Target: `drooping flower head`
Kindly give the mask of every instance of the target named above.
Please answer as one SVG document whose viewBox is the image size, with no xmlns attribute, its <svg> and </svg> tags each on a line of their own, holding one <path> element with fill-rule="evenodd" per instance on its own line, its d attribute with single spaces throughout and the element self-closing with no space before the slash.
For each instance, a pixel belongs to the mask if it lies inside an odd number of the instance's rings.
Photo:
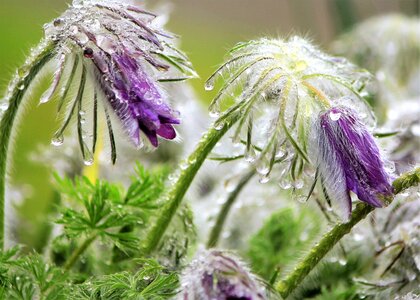
<svg viewBox="0 0 420 300">
<path fill-rule="evenodd" d="M 116 156 L 114 139 L 109 108 L 113 111 L 120 121 L 124 130 L 136 146 L 142 146 L 141 131 L 154 147 L 158 145 L 158 136 L 172 140 L 176 135 L 173 125 L 180 123 L 178 113 L 172 110 L 168 103 L 168 97 L 161 82 L 182 80 L 195 74 L 187 58 L 170 43 L 172 36 L 160 29 L 155 15 L 140 8 L 120 1 L 110 0 L 103 1 L 91 0 L 79 1 L 75 0 L 66 12 L 45 27 L 46 38 L 57 44 L 57 56 L 58 66 L 53 83 L 41 98 L 42 103 L 47 102 L 61 85 L 59 111 L 62 111 L 63 103 L 73 92 L 76 96 L 69 105 L 69 109 L 62 127 L 57 132 L 52 143 L 61 144 L 63 140 L 63 133 L 75 112 L 77 113 L 79 141 L 84 157 L 90 157 L 95 148 L 99 102 L 102 102 L 109 131 L 113 162 Z M 86 101 L 93 104 L 91 152 L 87 144 L 84 126 Z M 79 86 L 72 91 L 75 81 Z"/>
<path fill-rule="evenodd" d="M 244 155 L 246 160 L 254 164 L 260 176 L 267 178 L 273 170 L 272 176 L 279 180 L 280 186 L 285 189 L 291 188 L 303 199 L 307 197 L 298 191 L 304 187 L 305 174 L 314 174 L 316 167 L 308 155 L 310 145 L 309 141 L 312 121 L 322 112 L 336 106 L 344 106 L 353 107 L 366 124 L 373 125 L 375 120 L 365 99 L 366 93 L 365 88 L 371 76 L 367 71 L 361 69 L 342 58 L 329 56 L 301 37 L 293 37 L 287 40 L 275 40 L 263 39 L 239 44 L 230 51 L 230 59 L 217 70 L 207 82 L 207 89 L 212 89 L 216 81 L 223 76 L 226 78 L 222 87 L 211 104 L 210 109 L 211 114 L 218 116 L 221 101 L 229 99 L 235 101 L 215 122 L 216 130 L 230 115 L 237 114 L 239 120 L 232 133 L 234 143 L 245 144 Z"/>
<path fill-rule="evenodd" d="M 182 290 L 177 299 L 188 300 L 226 300 L 230 299 L 259 300 L 266 299 L 263 290 L 259 285 L 254 277 L 244 265 L 244 264 L 232 255 L 218 250 L 213 250 L 209 251 L 202 251 L 184 272 L 182 279 Z"/>
<path fill-rule="evenodd" d="M 356 194 L 360 200 L 376 207 L 381 207 L 392 199 L 393 193 L 390 176 L 386 170 L 379 150 L 372 135 L 358 118 L 356 112 L 349 108 L 337 106 L 322 113 L 313 125 L 312 136 L 312 150 L 314 154 L 313 160 L 316 165 L 320 179 L 328 197 L 343 207 L 340 211 L 345 219 L 350 216 L 351 204 L 350 191 Z"/>
</svg>

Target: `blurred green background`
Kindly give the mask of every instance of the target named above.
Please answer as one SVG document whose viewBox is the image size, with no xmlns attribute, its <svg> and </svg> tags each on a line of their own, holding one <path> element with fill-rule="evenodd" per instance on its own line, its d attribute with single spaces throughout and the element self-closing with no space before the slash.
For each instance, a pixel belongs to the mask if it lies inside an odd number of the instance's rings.
<svg viewBox="0 0 420 300">
<path fill-rule="evenodd" d="M 342 32 L 350 29 L 355 23 L 375 15 L 396 12 L 411 15 L 419 15 L 420 0 L 231 0 L 206 1 L 188 0 L 173 0 L 169 5 L 167 1 L 148 1 L 152 5 L 157 7 L 161 5 L 170 8 L 172 12 L 168 26 L 169 30 L 181 36 L 181 48 L 188 53 L 201 78 L 190 81 L 204 104 L 210 100 L 211 95 L 204 92 L 203 85 L 205 80 L 222 60 L 227 50 L 237 42 L 264 36 L 287 36 L 291 34 L 301 34 L 310 38 L 322 47 L 327 49 L 330 42 Z M 37 247 L 40 243 L 43 225 L 49 221 L 42 218 L 43 212 L 51 201 L 53 194 L 50 184 L 51 175 L 46 168 L 31 161 L 30 156 L 39 143 L 49 144 L 54 128 L 53 104 L 39 107 L 36 100 L 41 92 L 37 91 L 30 102 L 31 108 L 21 124 L 19 134 L 15 144 L 15 153 L 13 157 L 12 183 L 25 191 L 25 200 L 19 203 L 19 221 L 22 225 L 17 237 L 20 242 Z M 60 14 L 67 6 L 70 0 L 0 0 L 0 92 L 4 91 L 11 76 L 16 69 L 24 60 L 31 47 L 37 44 L 43 34 L 42 26 Z"/>
</svg>

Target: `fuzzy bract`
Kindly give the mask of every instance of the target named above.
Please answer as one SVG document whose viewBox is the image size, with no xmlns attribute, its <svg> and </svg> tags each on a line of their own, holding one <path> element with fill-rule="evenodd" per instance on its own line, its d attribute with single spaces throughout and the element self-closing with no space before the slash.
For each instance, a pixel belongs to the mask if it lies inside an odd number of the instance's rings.
<svg viewBox="0 0 420 300">
<path fill-rule="evenodd" d="M 310 149 L 311 125 L 314 117 L 334 106 L 352 107 L 368 126 L 375 125 L 375 118 L 365 98 L 368 94 L 367 90 L 371 77 L 370 73 L 342 58 L 331 56 L 323 52 L 304 38 L 294 36 L 287 39 L 261 39 L 238 44 L 230 52 L 230 58 L 207 80 L 207 89 L 211 89 L 222 76 L 225 78 L 220 89 L 210 106 L 210 113 L 219 117 L 215 122 L 216 130 L 230 116 L 237 114 L 239 120 L 231 134 L 234 143 L 239 145 L 244 144 L 244 156 L 247 161 L 255 165 L 257 171 L 262 177 L 262 182 L 267 182 L 270 176 L 278 181 L 281 189 L 292 189 L 297 198 L 306 201 L 308 193 L 302 191 L 305 186 L 310 186 L 317 167 L 309 156 Z M 229 99 L 233 104 L 221 114 L 218 114 L 221 102 Z M 305 182 L 310 177 L 310 181 Z"/>
<path fill-rule="evenodd" d="M 202 251 L 184 272 L 182 279 L 182 290 L 178 297 L 181 300 L 225 300 L 232 299 L 255 300 L 262 300 L 266 298 L 262 289 L 257 282 L 255 278 L 244 265 L 244 264 L 232 255 L 218 250 L 212 250 L 210 251 Z"/>
</svg>

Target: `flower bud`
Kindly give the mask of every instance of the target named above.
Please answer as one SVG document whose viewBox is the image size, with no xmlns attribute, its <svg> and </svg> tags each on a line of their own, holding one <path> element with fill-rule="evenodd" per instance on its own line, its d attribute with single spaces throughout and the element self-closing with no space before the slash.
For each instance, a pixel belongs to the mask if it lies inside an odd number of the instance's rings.
<svg viewBox="0 0 420 300">
<path fill-rule="evenodd" d="M 113 0 L 98 1 L 94 0 L 75 1 L 61 16 L 45 26 L 46 38 L 56 44 L 57 56 L 59 65 L 52 85 L 42 97 L 41 102 L 47 102 L 61 84 L 59 112 L 75 82 L 79 81 L 76 96 L 71 104 L 63 126 L 56 134 L 55 140 L 63 140 L 62 136 L 73 114 L 84 115 L 85 101 L 93 105 L 92 153 L 95 150 L 98 100 L 103 107 L 113 153 L 113 160 L 115 160 L 115 143 L 110 115 L 108 109 L 112 110 L 121 123 L 123 128 L 135 145 L 139 147 L 143 144 L 139 133 L 143 133 L 154 147 L 158 147 L 158 136 L 167 139 L 173 139 L 177 136 L 173 126 L 180 123 L 178 113 L 172 110 L 168 102 L 169 97 L 162 88 L 162 82 L 180 80 L 195 74 L 187 58 L 170 43 L 172 36 L 159 28 L 155 21 L 155 15 L 139 7 Z M 84 120 L 78 116 L 78 126 L 79 142 L 83 154 L 90 151 L 87 146 Z M 93 86 L 93 92 L 89 90 Z"/>
<path fill-rule="evenodd" d="M 209 251 L 202 251 L 184 272 L 182 279 L 182 290 L 177 299 L 184 300 L 221 300 L 234 299 L 253 300 L 266 299 L 263 289 L 260 287 L 255 278 L 244 265 L 244 264 L 232 255 L 218 250 L 213 250 Z"/>
<path fill-rule="evenodd" d="M 338 106 L 323 112 L 316 121 L 313 127 L 313 139 L 311 147 L 313 152 L 313 159 L 317 167 L 322 184 L 329 198 L 338 203 L 341 208 L 339 212 L 345 220 L 351 214 L 351 200 L 349 192 L 354 192 L 360 200 L 376 207 L 381 207 L 393 198 L 393 193 L 390 176 L 385 169 L 381 155 L 372 135 L 358 117 L 355 111 L 348 108 Z"/>
</svg>

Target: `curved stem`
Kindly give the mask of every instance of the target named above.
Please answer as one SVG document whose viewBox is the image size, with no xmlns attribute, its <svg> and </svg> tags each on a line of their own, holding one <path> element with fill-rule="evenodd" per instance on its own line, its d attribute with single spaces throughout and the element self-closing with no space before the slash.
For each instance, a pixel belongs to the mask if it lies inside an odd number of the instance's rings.
<svg viewBox="0 0 420 300">
<path fill-rule="evenodd" d="M 175 181 L 164 196 L 164 205 L 160 212 L 157 220 L 148 234 L 143 250 L 145 255 L 149 254 L 155 250 L 168 226 L 176 212 L 183 199 L 185 194 L 192 182 L 199 169 L 211 151 L 217 143 L 223 136 L 233 125 L 238 120 L 240 116 L 238 113 L 231 113 L 224 119 L 222 128 L 211 128 L 202 138 L 192 153 L 188 158 L 186 162 L 186 167 L 180 168 L 179 174 Z"/>
<path fill-rule="evenodd" d="M 54 55 L 54 42 L 43 42 L 35 51 L 21 68 L 19 68 L 17 74 L 8 87 L 8 92 L 4 100 L 8 102 L 8 107 L 1 119 L 0 126 L 0 249 L 4 249 L 5 231 L 5 197 L 8 156 L 10 149 L 10 138 L 12 134 L 12 130 L 15 126 L 15 122 L 17 118 L 20 107 L 25 94 L 34 78 L 42 68 Z"/>
<path fill-rule="evenodd" d="M 364 203 L 359 203 L 353 212 L 349 222 L 337 224 L 327 233 L 320 240 L 288 276 L 277 284 L 276 289 L 283 298 L 287 298 L 314 268 L 329 251 L 360 221 L 364 219 L 368 214 L 374 210 L 374 207 Z M 418 185 L 420 182 L 420 168 L 418 168 L 413 171 L 402 175 L 393 182 L 394 194 L 396 195 L 401 192 L 410 187 Z"/>
<path fill-rule="evenodd" d="M 228 214 L 232 206 L 236 200 L 241 191 L 255 174 L 254 168 L 247 173 L 243 176 L 234 190 L 230 192 L 227 200 L 223 205 L 221 210 L 218 216 L 215 224 L 211 231 L 207 244 L 207 248 L 212 248 L 216 246 L 218 242 L 225 222 Z"/>
<path fill-rule="evenodd" d="M 67 271 L 71 269 L 71 267 L 75 264 L 78 259 L 90 245 L 97 237 L 97 234 L 93 234 L 87 238 L 72 254 L 69 259 L 68 259 L 64 265 L 64 269 Z"/>
</svg>

